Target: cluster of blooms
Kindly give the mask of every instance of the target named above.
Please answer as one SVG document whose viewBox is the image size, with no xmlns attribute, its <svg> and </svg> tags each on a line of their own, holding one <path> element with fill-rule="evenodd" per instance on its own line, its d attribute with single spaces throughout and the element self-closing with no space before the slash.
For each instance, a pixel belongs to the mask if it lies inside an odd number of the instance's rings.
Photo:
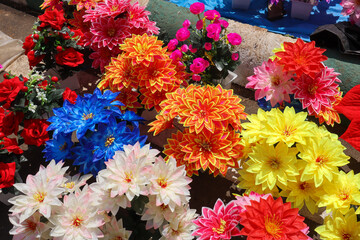
<svg viewBox="0 0 360 240">
<path fill-rule="evenodd" d="M 307 235 L 309 227 L 304 222 L 304 217 L 298 215 L 298 209 L 292 208 L 290 203 L 283 203 L 281 198 L 274 199 L 270 194 L 262 195 L 252 192 L 248 195 L 240 196 L 236 196 L 236 200 L 234 200 L 225 205 L 219 198 L 212 209 L 205 207 L 202 208 L 202 215 L 197 218 L 194 222 L 197 226 L 196 230 L 192 233 L 201 240 L 220 239 L 226 240 L 236 236 L 247 236 L 247 239 L 295 239 L 312 240 Z M 241 232 L 237 226 L 242 227 Z"/>
<path fill-rule="evenodd" d="M 86 181 L 91 177 L 87 174 L 82 177 L 78 174 L 72 177 L 64 175 L 68 167 L 63 167 L 63 162 L 56 163 L 52 160 L 45 169 L 42 165 L 37 174 L 28 176 L 25 183 L 18 183 L 14 185 L 22 194 L 9 200 L 13 205 L 10 210 L 9 219 L 14 226 L 10 233 L 19 239 L 128 239 L 153 239 L 145 237 L 130 223 L 133 215 L 141 215 L 141 220 L 146 221 L 145 230 L 153 229 L 152 233 L 157 231 L 163 240 L 192 239 L 191 233 L 195 228 L 193 221 L 197 216 L 194 209 L 189 209 L 189 184 L 192 180 L 187 177 L 184 167 L 177 167 L 174 159 L 165 162 L 161 157 L 157 157 L 158 151 L 152 149 L 147 145 L 141 148 L 139 142 L 134 145 L 124 146 L 124 151 L 117 151 L 113 157 L 106 163 L 107 168 L 99 172 L 96 182 L 88 185 Z"/>
<path fill-rule="evenodd" d="M 352 207 L 360 205 L 360 174 L 355 174 L 352 170 L 346 173 L 338 169 L 349 163 L 349 157 L 344 154 L 344 147 L 338 139 L 338 136 L 327 131 L 325 127 L 318 127 L 315 123 L 306 121 L 307 114 L 304 112 L 296 113 L 293 108 L 286 107 L 283 113 L 278 108 L 267 112 L 259 109 L 257 114 L 248 116 L 249 122 L 243 123 L 242 140 L 245 146 L 244 154 L 248 157 L 242 165 L 238 187 L 244 189 L 248 192 L 253 191 L 260 193 L 270 193 L 275 196 L 286 197 L 286 202 L 292 202 L 293 206 L 300 209 L 306 205 L 307 209 L 313 214 L 317 212 L 319 207 L 326 207 L 327 212 L 339 211 L 344 215 L 350 212 Z M 360 213 L 359 207 L 356 213 Z"/>
<path fill-rule="evenodd" d="M 245 87 L 255 89 L 255 99 L 258 100 L 265 98 L 266 101 L 270 101 L 271 107 L 282 106 L 287 102 L 292 102 L 288 105 L 293 105 L 295 101 L 300 101 L 302 105 L 301 109 L 307 109 L 309 115 L 313 115 L 319 119 L 320 125 L 324 122 L 329 125 L 333 125 L 335 122 L 340 123 L 340 118 L 334 107 L 339 104 L 342 98 L 342 94 L 337 82 L 341 82 L 338 78 L 339 73 L 335 72 L 333 68 L 328 68 L 322 62 L 328 58 L 323 55 L 324 49 L 315 47 L 315 42 L 305 43 L 300 38 L 294 43 L 288 42 L 284 42 L 282 48 L 275 50 L 275 56 L 254 69 L 254 75 L 247 78 L 249 82 Z"/>
<path fill-rule="evenodd" d="M 179 88 L 174 92 L 166 95 L 166 99 L 160 105 L 162 110 L 156 117 L 155 121 L 149 124 L 152 128 L 148 132 L 154 131 L 154 135 L 168 128 L 172 127 L 175 118 L 185 127 L 184 131 L 179 131 L 168 140 L 168 144 L 164 146 L 164 152 L 167 156 L 167 158 L 172 157 L 176 159 L 178 165 L 185 165 L 188 175 L 197 174 L 200 169 L 206 170 L 208 168 L 216 177 L 219 173 L 226 175 L 228 167 L 238 168 L 238 161 L 242 156 L 242 146 L 240 143 L 240 134 L 237 132 L 241 130 L 241 119 L 245 119 L 244 106 L 240 104 L 241 99 L 233 94 L 233 90 L 225 90 L 219 85 L 215 87 L 211 86 L 200 86 L 190 85 L 186 88 Z"/>
<path fill-rule="evenodd" d="M 52 8 L 47 8 L 44 13 L 38 17 L 38 21 L 34 25 L 34 29 L 33 33 L 26 37 L 23 46 L 24 49 L 29 61 L 30 68 L 36 67 L 35 70 L 43 71 L 58 67 L 60 72 L 62 73 L 70 75 L 71 71 L 79 69 L 79 66 L 84 63 L 83 54 L 80 52 L 83 48 L 84 43 L 83 38 L 83 33 L 79 30 L 74 28 L 69 25 L 65 17 L 65 13 L 63 9 L 58 10 L 57 8 L 51 9 Z"/>
<path fill-rule="evenodd" d="M 215 10 L 209 10 L 204 13 L 204 16 L 201 20 L 200 14 L 204 12 L 205 6 L 203 3 L 197 2 L 190 5 L 190 12 L 198 16 L 199 20 L 197 21 L 195 29 L 191 26 L 191 22 L 189 20 L 185 20 L 182 28 L 179 29 L 176 34 L 176 38 L 171 40 L 168 45 L 168 49 L 172 51 L 171 58 L 175 60 L 180 61 L 185 65 L 188 73 L 191 73 L 191 80 L 205 84 L 216 85 L 215 79 L 220 79 L 225 78 L 228 74 L 228 70 L 232 71 L 240 64 L 238 52 L 232 53 L 235 45 L 240 45 L 242 40 L 239 34 L 235 33 L 230 33 L 226 34 L 226 29 L 229 25 L 227 21 L 220 19 L 221 16 L 219 12 Z M 207 25 L 206 20 L 210 23 Z"/>
<path fill-rule="evenodd" d="M 113 156 L 116 151 L 123 150 L 123 146 L 129 144 L 134 144 L 138 141 L 143 145 L 146 140 L 146 136 L 140 136 L 140 132 L 138 126 L 142 118 L 131 112 L 120 113 L 119 107 L 123 104 L 116 100 L 118 93 L 113 93 L 108 90 L 102 94 L 100 90 L 96 89 L 93 94 L 85 94 L 84 97 L 78 96 L 75 102 L 65 101 L 62 107 L 53 110 L 55 116 L 48 119 L 49 124 L 48 131 L 53 130 L 53 138 L 46 142 L 46 146 L 44 150 L 46 160 L 50 161 L 54 159 L 57 162 L 68 159 L 75 160 L 73 164 L 80 166 L 80 172 L 97 174 L 97 172 L 105 167 L 105 162 Z M 76 131 L 77 142 L 72 142 L 72 133 Z M 131 129 L 127 123 L 132 123 Z"/>
<path fill-rule="evenodd" d="M 351 23 L 356 25 L 360 27 L 360 2 L 356 0 L 342 0 L 340 4 L 343 8 L 341 13 L 345 16 L 350 16 L 350 19 L 349 19 Z"/>
<path fill-rule="evenodd" d="M 110 64 L 106 67 L 106 71 L 103 79 L 98 86 L 101 89 L 109 89 L 114 92 L 121 92 L 118 99 L 126 105 L 121 110 L 127 109 L 134 111 L 143 104 L 146 110 L 154 107 L 157 111 L 160 111 L 160 103 L 166 98 L 166 94 L 174 91 L 179 88 L 181 84 L 186 85 L 186 74 L 183 66 L 169 57 L 166 47 L 162 47 L 163 43 L 154 36 L 144 35 L 134 35 L 130 38 L 126 39 L 120 48 L 123 52 L 117 57 L 112 59 Z M 140 93 L 141 105 L 138 101 L 138 97 Z"/>
<path fill-rule="evenodd" d="M 45 114 L 52 111 L 52 109 L 61 105 L 64 100 L 76 94 L 69 89 L 56 89 L 57 77 L 52 77 L 50 81 L 42 76 L 37 74 L 31 74 L 28 78 L 20 76 L 19 77 L 6 73 L 4 75 L 4 81 L 0 83 L 0 144 L 1 150 L 0 154 L 5 156 L 1 163 L 1 168 L 3 172 L 1 175 L 4 181 L 0 188 L 9 187 L 13 184 L 14 178 L 15 166 L 19 164 L 20 158 L 25 159 L 21 155 L 25 151 L 19 146 L 24 144 L 39 147 L 45 143 L 49 138 L 47 130 L 49 123 L 43 118 L 46 118 Z"/>
<path fill-rule="evenodd" d="M 94 52 L 89 57 L 94 60 L 92 66 L 94 68 L 100 68 L 104 72 L 104 67 L 108 65 L 112 57 L 116 57 L 121 52 L 118 47 L 118 45 L 123 43 L 125 39 L 130 37 L 134 34 L 143 35 L 141 34 L 146 34 L 150 35 L 159 33 L 155 22 L 150 21 L 148 17 L 150 12 L 146 11 L 144 7 L 140 6 L 138 2 L 130 3 L 130 0 L 104 0 L 96 4 L 94 8 L 90 8 L 85 11 L 74 13 L 75 19 L 70 23 L 82 30 L 84 34 L 85 45 L 90 47 Z"/>
</svg>

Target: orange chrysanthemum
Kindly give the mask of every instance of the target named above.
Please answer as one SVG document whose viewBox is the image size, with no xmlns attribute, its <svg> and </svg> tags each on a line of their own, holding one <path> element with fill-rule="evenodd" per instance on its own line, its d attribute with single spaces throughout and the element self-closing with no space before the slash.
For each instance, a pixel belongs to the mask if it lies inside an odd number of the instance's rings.
<svg viewBox="0 0 360 240">
<path fill-rule="evenodd" d="M 123 112 L 126 110 L 128 110 L 136 112 L 138 108 L 140 108 L 142 107 L 138 100 L 139 93 L 131 88 L 123 88 L 120 92 L 116 99 L 117 100 L 124 104 L 124 106 L 120 106 L 120 110 Z"/>
<path fill-rule="evenodd" d="M 46 9 L 44 8 L 51 7 L 49 8 L 54 9 L 56 5 L 61 4 L 63 3 L 59 1 L 61 0 L 44 0 L 44 1 L 40 6 L 41 9 Z"/>
<path fill-rule="evenodd" d="M 284 66 L 284 71 L 296 73 L 297 76 L 301 76 L 302 74 L 306 74 L 312 77 L 314 77 L 316 73 L 320 72 L 323 67 L 324 69 L 323 61 L 327 60 L 327 57 L 323 53 L 327 50 L 315 47 L 315 42 L 313 41 L 309 43 L 305 43 L 300 37 L 295 43 L 288 42 L 284 42 L 284 47 L 285 51 L 281 51 L 274 53 L 279 59 L 277 63 L 280 65 Z"/>
<path fill-rule="evenodd" d="M 160 113 L 161 109 L 160 103 L 164 100 L 166 99 L 166 94 L 170 92 L 175 91 L 175 89 L 179 88 L 179 85 L 171 85 L 167 90 L 157 91 L 153 93 L 149 88 L 144 87 L 140 88 L 141 97 L 140 95 L 141 104 L 143 104 L 146 109 L 150 109 L 153 107 L 155 107 L 156 111 Z"/>
<path fill-rule="evenodd" d="M 79 11 L 83 9 L 88 9 L 93 8 L 95 7 L 97 2 L 101 2 L 104 0 L 70 0 L 69 5 L 76 5 L 77 11 Z"/>
<path fill-rule="evenodd" d="M 158 134 L 166 129 L 174 128 L 173 123 L 174 118 L 169 118 L 169 116 L 167 115 L 163 115 L 159 114 L 157 115 L 156 116 L 156 120 L 148 124 L 148 125 L 152 127 L 147 131 L 150 132 L 154 131 L 154 136 Z"/>
<path fill-rule="evenodd" d="M 156 36 L 149 36 L 146 34 L 140 35 L 134 35 L 130 38 L 125 39 L 123 44 L 120 45 L 121 48 L 125 53 L 124 57 L 131 59 L 133 65 L 140 64 L 147 66 L 152 62 L 153 62 L 156 57 L 161 57 L 166 54 L 167 48 L 162 48 L 163 42 L 158 40 Z"/>
</svg>

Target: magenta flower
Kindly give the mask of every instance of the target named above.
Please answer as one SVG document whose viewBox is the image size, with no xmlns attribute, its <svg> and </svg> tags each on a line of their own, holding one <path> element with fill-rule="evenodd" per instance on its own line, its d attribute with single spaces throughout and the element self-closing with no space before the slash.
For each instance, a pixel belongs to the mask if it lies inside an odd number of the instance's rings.
<svg viewBox="0 0 360 240">
<path fill-rule="evenodd" d="M 183 23 L 183 25 L 181 25 L 185 28 L 188 28 L 191 24 L 190 20 L 186 19 Z"/>
<path fill-rule="evenodd" d="M 184 41 L 188 39 L 190 36 L 190 31 L 186 28 L 181 28 L 177 31 L 176 35 L 176 39 L 180 41 Z"/>
<path fill-rule="evenodd" d="M 176 47 L 178 44 L 178 40 L 176 39 L 171 39 L 168 44 L 168 50 L 172 51 L 176 49 Z"/>
<path fill-rule="evenodd" d="M 228 40 L 231 45 L 240 45 L 242 41 L 242 39 L 240 35 L 236 33 L 231 33 L 227 34 L 227 36 Z"/>
<path fill-rule="evenodd" d="M 192 80 L 196 81 L 200 81 L 201 80 L 201 76 L 197 74 L 193 74 L 192 76 Z"/>
<path fill-rule="evenodd" d="M 343 9 L 341 13 L 346 16 L 354 14 L 357 17 L 355 18 L 360 18 L 360 5 L 359 1 L 355 0 L 341 0 L 343 1 L 339 4 L 343 7 Z"/>
<path fill-rule="evenodd" d="M 240 236 L 240 230 L 236 227 L 239 223 L 240 219 L 240 214 L 239 207 L 232 201 L 226 205 L 219 199 L 215 203 L 214 209 L 212 209 L 205 207 L 202 208 L 202 215 L 195 220 L 193 222 L 197 225 L 197 229 L 193 232 L 192 236 L 199 236 L 199 240 L 215 240 L 230 239 L 234 236 Z"/>
<path fill-rule="evenodd" d="M 189 50 L 189 48 L 187 44 L 185 44 L 181 46 L 181 51 L 185 53 Z"/>
<path fill-rule="evenodd" d="M 218 41 L 220 36 L 221 31 L 221 27 L 220 24 L 209 24 L 206 29 L 207 31 L 207 37 L 214 39 L 214 41 Z"/>
<path fill-rule="evenodd" d="M 204 58 L 195 58 L 193 62 L 190 66 L 190 70 L 194 73 L 197 74 L 204 72 L 206 68 L 210 65 L 208 61 L 203 59 Z"/>
<path fill-rule="evenodd" d="M 221 16 L 219 12 L 215 10 L 209 10 L 205 12 L 204 15 L 207 20 L 218 20 Z"/>
<path fill-rule="evenodd" d="M 191 44 L 190 43 L 189 48 L 190 52 L 195 53 L 197 52 L 197 48 L 193 48 Z"/>
<path fill-rule="evenodd" d="M 203 20 L 198 20 L 196 24 L 196 29 L 201 30 L 203 28 L 204 24 L 203 25 Z"/>
<path fill-rule="evenodd" d="M 205 50 L 210 51 L 212 48 L 212 44 L 208 42 L 207 41 L 204 45 Z"/>
<path fill-rule="evenodd" d="M 205 10 L 205 6 L 204 3 L 198 2 L 196 2 L 190 5 L 190 12 L 196 15 L 201 13 Z"/>
<path fill-rule="evenodd" d="M 90 57 L 88 58 L 93 59 L 92 68 L 97 69 L 99 67 L 102 73 L 105 71 L 105 66 L 109 65 L 110 62 L 112 57 L 117 57 L 120 52 L 121 52 L 120 48 L 113 48 L 111 51 L 109 48 L 105 47 L 99 48 L 93 45 L 92 50 L 95 51 L 88 56 Z"/>
<path fill-rule="evenodd" d="M 181 60 L 181 59 L 183 55 L 181 51 L 180 50 L 176 50 L 172 52 L 170 56 L 171 59 L 175 61 L 177 61 Z"/>
<path fill-rule="evenodd" d="M 226 28 L 230 25 L 229 24 L 226 20 L 219 19 L 218 21 L 219 21 L 222 26 L 222 27 Z"/>
<path fill-rule="evenodd" d="M 239 53 L 234 53 L 231 55 L 231 59 L 234 61 L 237 61 L 239 58 Z"/>
</svg>

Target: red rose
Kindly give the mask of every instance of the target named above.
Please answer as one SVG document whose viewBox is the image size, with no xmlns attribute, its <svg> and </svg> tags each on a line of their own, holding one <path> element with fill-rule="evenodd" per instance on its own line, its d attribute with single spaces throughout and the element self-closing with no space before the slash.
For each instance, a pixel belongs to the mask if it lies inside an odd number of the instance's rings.
<svg viewBox="0 0 360 240">
<path fill-rule="evenodd" d="M 45 55 L 41 55 L 36 57 L 35 54 L 36 53 L 32 50 L 30 51 L 29 51 L 27 55 L 29 63 L 30 69 L 40 63 L 43 59 Z"/>
<path fill-rule="evenodd" d="M 56 54 L 55 59 L 57 64 L 62 65 L 64 65 L 72 67 L 76 67 L 84 62 L 83 56 L 84 55 L 72 48 L 69 48 L 64 51 L 62 51 Z"/>
<path fill-rule="evenodd" d="M 12 152 L 16 154 L 23 154 L 23 151 L 18 145 L 16 138 L 8 138 L 6 137 L 2 140 L 4 141 L 0 144 L 2 144 L 5 146 L 1 149 L 5 149 L 9 152 Z"/>
<path fill-rule="evenodd" d="M 16 167 L 16 163 L 14 162 L 10 163 L 6 163 L 0 162 L 0 188 L 5 188 L 13 186 L 14 182 L 14 178 Z"/>
<path fill-rule="evenodd" d="M 46 120 L 40 119 L 33 119 L 29 120 L 24 120 L 24 127 L 23 131 L 20 135 L 24 138 L 24 142 L 29 145 L 34 145 L 39 146 L 43 144 L 48 140 L 49 140 L 49 136 L 47 130 L 46 130 L 49 125 L 49 124 Z"/>
<path fill-rule="evenodd" d="M 13 133 L 16 135 L 18 133 L 19 127 L 20 122 L 23 120 L 24 114 L 21 112 L 16 112 L 7 111 L 6 113 L 5 111 L 5 116 L 2 121 L 3 133 L 4 131 L 5 136 L 11 135 Z"/>
<path fill-rule="evenodd" d="M 84 46 L 85 42 L 86 42 L 85 39 L 83 32 L 79 29 L 71 29 L 71 32 L 75 33 L 74 34 L 72 38 L 76 39 L 78 40 L 77 45 Z"/>
<path fill-rule="evenodd" d="M 22 48 L 25 49 L 25 55 L 27 55 L 29 51 L 33 49 L 35 46 L 36 45 L 31 36 L 31 34 L 25 38 L 25 42 L 23 44 Z"/>
<path fill-rule="evenodd" d="M 46 90 L 46 88 L 48 85 L 48 84 L 47 80 L 46 80 L 42 81 L 42 82 L 38 84 L 38 87 L 44 89 L 42 90 Z"/>
<path fill-rule="evenodd" d="M 76 92 L 71 90 L 71 89 L 67 87 L 63 93 L 63 98 L 64 102 L 66 100 L 68 100 L 70 103 L 75 104 L 77 96 Z"/>
<path fill-rule="evenodd" d="M 11 103 L 14 101 L 18 94 L 21 90 L 24 85 L 24 82 L 22 81 L 17 77 L 10 79 L 4 79 L 4 81 L 0 83 L 0 104 L 1 102 L 5 102 L 6 103 L 2 106 L 5 108 L 9 108 Z"/>
<path fill-rule="evenodd" d="M 64 11 L 62 10 L 58 11 L 57 9 L 51 10 L 49 8 L 45 10 L 45 13 L 39 16 L 39 21 L 40 19 L 41 23 L 40 27 L 44 27 L 49 26 L 56 30 L 61 30 L 63 25 L 66 21 L 64 17 Z"/>
</svg>

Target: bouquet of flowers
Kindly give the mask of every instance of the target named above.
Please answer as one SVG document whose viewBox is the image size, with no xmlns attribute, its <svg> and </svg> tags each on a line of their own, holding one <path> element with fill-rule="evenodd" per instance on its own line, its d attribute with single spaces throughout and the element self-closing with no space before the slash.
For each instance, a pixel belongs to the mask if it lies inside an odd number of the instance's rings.
<svg viewBox="0 0 360 240">
<path fill-rule="evenodd" d="M 14 237 L 33 239 L 37 238 L 46 239 L 131 239 L 173 239 L 192 239 L 191 233 L 195 228 L 193 221 L 197 215 L 194 210 L 189 208 L 190 190 L 189 184 L 192 180 L 186 176 L 184 166 L 177 168 L 174 158 L 166 162 L 161 157 L 157 157 L 158 151 L 153 149 L 148 145 L 141 147 L 139 143 L 124 146 L 124 151 L 116 151 L 114 156 L 106 164 L 106 169 L 101 170 L 95 182 L 91 184 L 86 183 L 89 176 L 85 175 L 80 178 L 79 174 L 72 177 L 65 175 L 68 167 L 64 167 L 62 161 L 56 164 L 53 160 L 45 167 L 41 166 L 38 172 L 34 175 L 29 175 L 25 183 L 13 185 L 22 193 L 8 201 L 13 204 L 10 210 L 9 219 L 14 226 L 10 232 Z"/>
<path fill-rule="evenodd" d="M 235 45 L 240 45 L 242 40 L 239 34 L 235 33 L 227 33 L 228 22 L 219 18 L 222 16 L 215 10 L 209 10 L 205 12 L 203 19 L 199 15 L 204 12 L 205 7 L 203 3 L 197 2 L 190 5 L 190 12 L 198 16 L 199 20 L 196 22 L 195 29 L 189 20 L 185 20 L 182 27 L 176 32 L 176 39 L 169 40 L 168 49 L 172 51 L 171 58 L 182 62 L 194 82 L 198 82 L 204 84 L 216 85 L 218 80 L 224 78 L 228 75 L 228 70 L 232 71 L 240 64 L 238 52 L 232 52 Z"/>
<path fill-rule="evenodd" d="M 275 49 L 275 56 L 254 69 L 254 75 L 247 78 L 249 82 L 245 87 L 255 89 L 255 99 L 260 101 L 260 107 L 268 110 L 272 107 L 297 106 L 299 111 L 306 109 L 310 115 L 319 118 L 320 125 L 324 122 L 329 125 L 334 125 L 335 122 L 340 123 L 340 118 L 334 107 L 339 104 L 342 98 L 342 93 L 337 82 L 340 82 L 339 73 L 335 72 L 333 68 L 329 68 L 322 63 L 328 58 L 322 54 L 326 50 L 315 47 L 315 42 L 305 43 L 302 39 L 297 39 L 296 43 L 286 42 L 285 41 L 281 49 Z"/>
<path fill-rule="evenodd" d="M 74 102 L 65 101 L 63 107 L 54 109 L 54 116 L 48 119 L 50 124 L 47 130 L 52 131 L 52 139 L 46 142 L 46 146 L 44 150 L 46 161 L 54 160 L 57 162 L 64 160 L 74 160 L 73 164 L 80 166 L 79 172 L 90 173 L 96 175 L 101 169 L 105 168 L 105 162 L 114 156 L 115 151 L 123 150 L 123 145 L 134 144 L 139 141 L 142 147 L 146 140 L 146 136 L 140 136 L 139 123 L 142 119 L 133 112 L 129 111 L 122 113 L 118 107 L 123 104 L 116 100 L 118 93 L 112 93 L 109 89 L 102 94 L 100 90 L 96 89 L 93 94 L 86 94 L 82 97 L 78 96 Z M 73 132 L 76 132 L 76 137 L 72 138 Z"/>
<path fill-rule="evenodd" d="M 53 76 L 50 80 L 38 74 L 31 74 L 28 78 L 20 76 L 19 77 L 6 73 L 4 75 L 4 81 L 0 83 L 0 148 L 1 168 L 3 172 L 2 177 L 10 181 L 3 181 L 2 187 L 10 187 L 14 182 L 15 167 L 20 168 L 20 162 L 27 160 L 23 154 L 25 149 L 31 150 L 44 145 L 49 138 L 47 130 L 49 124 L 46 119 L 52 111 L 52 109 L 61 106 L 64 100 L 77 95 L 69 89 L 56 89 L 58 78 Z"/>
<path fill-rule="evenodd" d="M 179 88 L 174 92 L 166 95 L 166 100 L 162 101 L 160 105 L 162 110 L 156 117 L 155 121 L 149 124 L 153 128 L 149 128 L 149 132 L 153 131 L 155 135 L 166 129 L 176 125 L 175 120 L 184 127 L 183 131 L 178 131 L 168 140 L 168 144 L 164 146 L 164 152 L 167 156 L 167 158 L 172 157 L 176 159 L 178 166 L 185 165 L 187 173 L 190 177 L 194 174 L 198 175 L 198 170 L 205 170 L 209 167 L 209 172 L 216 176 L 220 173 L 225 176 L 227 171 L 228 167 L 238 168 L 238 161 L 242 156 L 242 147 L 240 141 L 241 119 L 245 119 L 244 106 L 240 104 L 241 99 L 233 95 L 232 90 L 225 90 L 219 85 L 215 87 L 211 86 L 200 86 L 190 85 L 186 88 Z"/>
</svg>

